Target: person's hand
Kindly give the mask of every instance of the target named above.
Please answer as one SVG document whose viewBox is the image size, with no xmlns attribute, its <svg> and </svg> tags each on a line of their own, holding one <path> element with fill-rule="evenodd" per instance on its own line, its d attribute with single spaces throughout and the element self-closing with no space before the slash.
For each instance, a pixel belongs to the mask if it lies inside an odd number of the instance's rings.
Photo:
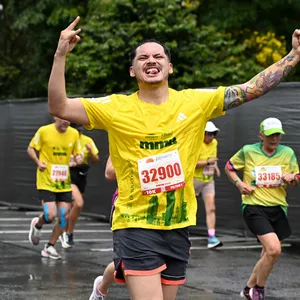
<svg viewBox="0 0 300 300">
<path fill-rule="evenodd" d="M 292 37 L 292 44 L 293 50 L 295 50 L 299 56 L 300 54 L 300 29 L 296 29 L 293 34 Z"/>
<path fill-rule="evenodd" d="M 255 189 L 247 184 L 240 180 L 236 183 L 236 185 L 241 193 L 241 194 L 245 195 L 249 195 L 253 193 Z"/>
<path fill-rule="evenodd" d="M 85 146 L 87 149 L 90 154 L 92 152 L 92 148 L 91 144 L 86 144 Z"/>
<path fill-rule="evenodd" d="M 75 160 L 77 164 L 78 165 L 79 165 L 83 163 L 84 158 L 82 154 L 78 154 L 75 156 Z"/>
<path fill-rule="evenodd" d="M 69 167 L 75 167 L 77 164 L 75 160 L 75 156 L 73 155 L 70 156 Z"/>
<path fill-rule="evenodd" d="M 79 42 L 80 38 L 78 35 L 81 31 L 81 29 L 77 29 L 77 30 L 74 29 L 78 23 L 80 19 L 79 15 L 65 30 L 61 31 L 60 37 L 57 48 L 56 53 L 56 55 L 62 56 L 66 56 L 73 49 L 75 45 Z"/>
<path fill-rule="evenodd" d="M 217 167 L 215 170 L 217 176 L 220 177 L 221 175 L 219 168 Z"/>
<path fill-rule="evenodd" d="M 295 180 L 295 175 L 293 174 L 289 174 L 291 173 L 284 172 L 282 176 L 282 179 L 285 184 L 292 184 Z"/>
<path fill-rule="evenodd" d="M 38 161 L 37 165 L 38 169 L 42 172 L 44 172 L 47 167 L 47 163 L 46 162 Z"/>
<path fill-rule="evenodd" d="M 213 164 L 217 161 L 218 161 L 218 158 L 213 157 L 208 159 L 207 158 L 207 162 L 212 165 Z"/>
</svg>

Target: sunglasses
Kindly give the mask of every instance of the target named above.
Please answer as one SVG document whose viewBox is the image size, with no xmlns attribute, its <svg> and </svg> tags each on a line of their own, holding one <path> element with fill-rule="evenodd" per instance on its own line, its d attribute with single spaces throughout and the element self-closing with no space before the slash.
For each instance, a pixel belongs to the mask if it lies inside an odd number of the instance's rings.
<svg viewBox="0 0 300 300">
<path fill-rule="evenodd" d="M 205 132 L 205 135 L 210 136 L 214 136 L 214 138 L 217 134 L 217 131 L 213 132 Z"/>
</svg>

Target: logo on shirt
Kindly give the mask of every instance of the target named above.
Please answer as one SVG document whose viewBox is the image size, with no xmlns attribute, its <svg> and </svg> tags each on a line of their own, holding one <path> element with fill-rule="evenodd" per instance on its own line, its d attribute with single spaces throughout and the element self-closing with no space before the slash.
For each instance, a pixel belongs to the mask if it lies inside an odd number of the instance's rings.
<svg viewBox="0 0 300 300">
<path fill-rule="evenodd" d="M 151 142 L 145 141 L 140 141 L 140 147 L 141 149 L 154 150 L 165 148 L 170 146 L 173 145 L 177 144 L 177 142 L 176 137 L 173 138 L 168 140 L 160 141 L 149 141 Z"/>
<path fill-rule="evenodd" d="M 109 96 L 105 96 L 107 97 L 92 98 L 88 98 L 85 100 L 89 100 L 87 101 L 94 103 L 99 103 L 103 104 L 111 102 L 111 98 L 110 100 Z"/>
<path fill-rule="evenodd" d="M 182 112 L 180 112 L 177 118 L 177 121 L 178 123 L 186 119 L 187 119 L 187 115 L 186 117 Z"/>
<path fill-rule="evenodd" d="M 53 156 L 67 156 L 67 153 L 65 152 L 53 152 Z"/>
</svg>

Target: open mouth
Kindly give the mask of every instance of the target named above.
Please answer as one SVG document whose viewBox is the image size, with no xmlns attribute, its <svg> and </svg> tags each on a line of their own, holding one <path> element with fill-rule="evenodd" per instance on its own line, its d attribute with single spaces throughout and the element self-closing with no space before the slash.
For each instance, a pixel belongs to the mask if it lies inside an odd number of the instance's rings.
<svg viewBox="0 0 300 300">
<path fill-rule="evenodd" d="M 161 71 L 156 67 L 149 67 L 145 69 L 145 73 L 148 75 L 153 74 L 157 74 Z"/>
</svg>

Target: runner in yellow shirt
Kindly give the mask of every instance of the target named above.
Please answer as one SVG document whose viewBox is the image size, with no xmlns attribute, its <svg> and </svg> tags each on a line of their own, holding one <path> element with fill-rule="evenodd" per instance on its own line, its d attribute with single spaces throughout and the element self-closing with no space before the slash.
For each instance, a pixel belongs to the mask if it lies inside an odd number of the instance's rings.
<svg viewBox="0 0 300 300">
<path fill-rule="evenodd" d="M 218 167 L 217 148 L 218 142 L 215 137 L 220 130 L 215 126 L 213 122 L 210 121 L 206 123 L 204 140 L 202 144 L 201 149 L 200 155 L 197 162 L 194 177 L 194 185 L 195 193 L 197 197 L 201 194 L 205 205 L 206 215 L 206 221 L 208 232 L 208 242 L 207 247 L 211 249 L 222 246 L 222 243 L 215 235 L 216 214 L 215 213 L 215 190 L 214 173 L 220 178 L 220 171 Z"/>
<path fill-rule="evenodd" d="M 55 118 L 56 123 L 40 127 L 29 144 L 27 151 L 30 157 L 37 164 L 37 175 L 36 182 L 39 193 L 39 197 L 42 203 L 43 209 L 43 213 L 38 217 L 33 218 L 30 225 L 29 240 L 34 245 L 38 245 L 40 240 L 42 226 L 46 223 L 52 223 L 57 214 L 58 220 L 54 227 L 53 232 L 49 241 L 45 246 L 41 253 L 42 257 L 48 257 L 53 259 L 57 259 L 61 258 L 54 247 L 58 238 L 67 224 L 67 216 L 71 208 L 72 196 L 71 180 L 69 169 L 69 163 L 71 155 L 75 155 L 76 163 L 81 163 L 81 149 L 78 131 L 69 127 L 69 122 L 63 119 Z"/>
<path fill-rule="evenodd" d="M 297 160 L 294 151 L 289 147 L 280 144 L 281 134 L 284 134 L 280 120 L 273 118 L 267 118 L 260 124 L 260 136 L 261 142 L 256 144 L 246 145 L 240 150 L 227 162 L 225 170 L 229 178 L 237 187 L 242 195 L 242 212 L 246 223 L 248 227 L 257 237 L 263 247 L 262 254 L 251 275 L 246 287 L 240 294 L 242 298 L 257 300 L 261 300 L 265 299 L 264 292 L 264 287 L 267 280 L 277 259 L 281 253 L 281 241 L 290 236 L 291 230 L 287 218 L 287 214 L 288 204 L 286 200 L 286 188 L 290 185 L 296 185 L 298 181 L 297 175 L 299 171 Z M 238 178 L 237 171 L 243 171 L 243 179 Z"/>
<path fill-rule="evenodd" d="M 223 115 L 224 111 L 247 102 L 265 94 L 282 80 L 299 61 L 300 49 L 299 37 L 300 30 L 296 30 L 293 35 L 293 48 L 289 54 L 280 61 L 265 70 L 246 83 L 210 90 L 187 89 L 179 91 L 169 88 L 168 76 L 174 72 L 170 53 L 166 46 L 155 40 L 147 40 L 135 47 L 131 57 L 130 76 L 136 78 L 139 88 L 137 92 L 128 96 L 119 94 L 110 95 L 106 97 L 86 99 L 69 99 L 66 94 L 65 85 L 65 66 L 67 53 L 71 51 L 79 40 L 80 29 L 74 30 L 80 18 L 78 17 L 61 33 L 55 56 L 49 82 L 48 99 L 50 113 L 83 125 L 90 129 L 102 129 L 108 132 L 111 159 L 116 172 L 119 191 L 119 195 L 115 205 L 112 228 L 113 232 L 115 275 L 118 280 L 125 280 L 132 300 L 153 299 L 160 300 L 165 299 L 172 300 L 176 298 L 179 285 L 184 283 L 190 247 L 188 227 L 196 224 L 197 201 L 193 187 L 194 170 L 200 153 L 200 147 L 203 140 L 205 124 L 208 120 Z M 97 278 L 90 299 L 100 299 Z"/>
<path fill-rule="evenodd" d="M 87 180 L 88 171 L 90 167 L 90 162 L 94 164 L 99 163 L 99 152 L 92 138 L 89 137 L 83 134 L 83 126 L 74 123 L 70 126 L 74 128 L 79 132 L 79 137 L 83 155 L 83 160 L 82 164 L 78 165 L 74 161 L 73 157 L 71 157 L 70 166 L 70 170 L 72 186 L 72 195 L 73 197 L 72 208 L 70 212 L 67 225 L 63 234 L 59 238 L 63 248 L 68 248 L 74 246 L 73 235 L 75 225 L 81 212 L 83 208 L 84 202 L 83 195 L 85 191 Z"/>
</svg>

